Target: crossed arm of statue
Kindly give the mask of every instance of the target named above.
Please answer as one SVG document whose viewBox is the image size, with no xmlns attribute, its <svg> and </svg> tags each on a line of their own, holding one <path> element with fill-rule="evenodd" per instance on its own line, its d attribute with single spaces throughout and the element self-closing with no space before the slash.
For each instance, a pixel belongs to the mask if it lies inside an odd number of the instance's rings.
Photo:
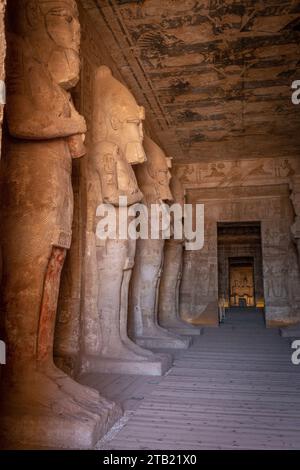
<svg viewBox="0 0 300 470">
<path fill-rule="evenodd" d="M 115 206 L 119 206 L 119 197 L 126 196 L 127 198 L 127 205 L 132 205 L 141 199 L 141 194 L 140 192 L 134 183 L 134 175 L 131 168 L 121 154 L 118 146 L 112 143 L 106 142 L 100 142 L 94 146 L 92 158 L 95 171 L 96 171 L 101 184 L 101 188 L 102 198 L 104 203 L 112 204 Z M 132 174 L 132 180 L 130 177 L 130 171 Z"/>
<path fill-rule="evenodd" d="M 39 140 L 60 138 L 68 136 L 78 135 L 86 133 L 86 125 L 85 120 L 76 110 L 72 101 L 70 94 L 55 84 L 45 71 L 41 69 L 40 64 L 33 63 L 27 73 L 26 80 L 22 77 L 18 77 L 14 79 L 10 79 L 8 84 L 9 90 L 15 91 L 9 95 L 9 105 L 7 113 L 9 125 L 10 133 L 13 137 L 20 139 L 33 140 Z"/>
</svg>

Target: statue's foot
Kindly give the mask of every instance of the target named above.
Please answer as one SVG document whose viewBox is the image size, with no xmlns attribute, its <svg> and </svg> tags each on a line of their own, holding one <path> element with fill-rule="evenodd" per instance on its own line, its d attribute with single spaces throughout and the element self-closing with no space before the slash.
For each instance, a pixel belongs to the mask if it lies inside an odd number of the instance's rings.
<svg viewBox="0 0 300 470">
<path fill-rule="evenodd" d="M 186 328 L 187 332 L 192 332 L 194 331 L 196 335 L 198 331 L 199 333 L 200 328 L 195 325 L 188 323 L 184 321 L 179 318 L 171 318 L 160 322 L 160 326 L 166 329 L 178 329 L 184 331 Z"/>
<path fill-rule="evenodd" d="M 70 377 L 54 365 L 47 369 L 47 376 L 51 378 L 57 385 L 61 390 L 82 407 L 88 411 L 94 413 L 101 413 L 104 409 L 111 410 L 115 405 L 114 403 L 107 400 L 100 395 L 98 391 L 94 389 L 81 384 L 77 382 Z"/>
<path fill-rule="evenodd" d="M 111 344 L 103 347 L 101 353 L 101 357 L 123 361 L 147 361 L 147 359 L 153 357 L 153 353 L 149 355 L 148 354 L 140 353 L 141 348 L 134 348 L 134 342 L 130 346 L 126 341 L 126 345 L 123 341 L 118 341 L 118 344 L 115 345 Z"/>
<path fill-rule="evenodd" d="M 121 415 L 120 409 L 116 406 L 114 410 L 103 406 L 94 412 L 81 404 L 79 400 L 72 396 L 57 382 L 57 378 L 52 377 L 36 370 L 31 370 L 26 374 L 22 373 L 19 380 L 17 376 L 12 382 L 2 382 L 0 435 L 2 448 L 28 448 L 32 449 L 41 448 L 91 448 L 95 443 Z"/>
<path fill-rule="evenodd" d="M 156 338 L 163 340 L 164 339 L 172 340 L 180 339 L 180 336 L 173 333 L 164 328 L 160 327 L 158 324 L 152 323 L 153 324 L 149 325 L 145 328 L 143 333 L 143 337 Z"/>
<path fill-rule="evenodd" d="M 154 357 L 154 353 L 151 351 L 141 347 L 135 343 L 127 336 L 122 338 L 122 341 L 125 345 L 127 347 L 132 351 L 135 353 L 148 359 L 153 359 Z"/>
</svg>

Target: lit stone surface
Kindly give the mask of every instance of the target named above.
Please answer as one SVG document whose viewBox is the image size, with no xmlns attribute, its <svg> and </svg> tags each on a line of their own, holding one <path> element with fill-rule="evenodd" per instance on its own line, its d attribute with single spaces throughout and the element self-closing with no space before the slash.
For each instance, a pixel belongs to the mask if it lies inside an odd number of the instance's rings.
<svg viewBox="0 0 300 470">
<path fill-rule="evenodd" d="M 53 358 L 54 331 L 61 270 L 65 259 L 66 250 L 70 248 L 73 205 L 71 178 L 72 158 L 82 157 L 85 152 L 82 135 L 86 130 L 85 119 L 76 112 L 67 90 L 77 83 L 79 76 L 79 52 L 80 28 L 76 4 L 73 0 L 47 2 L 42 0 L 38 3 L 10 2 L 8 46 L 8 90 L 7 117 L 10 136 L 6 139 L 6 150 L 4 160 L 4 170 L 3 251 L 3 300 L 8 357 L 1 386 L 1 446 L 35 448 L 43 446 L 85 448 L 89 447 L 101 436 L 120 414 L 119 408 L 101 397 L 97 391 L 83 386 L 73 380 L 54 365 Z M 57 14 L 57 4 L 63 5 L 65 10 Z M 66 10 L 72 21 L 65 21 Z"/>
<path fill-rule="evenodd" d="M 163 268 L 163 253 L 165 240 L 161 239 L 156 240 L 150 238 L 138 240 L 130 294 L 129 329 L 131 336 L 139 345 L 150 348 L 188 348 L 192 339 L 174 334 L 159 326 L 158 319 L 158 302 L 160 281 Z M 155 203 L 157 208 L 161 207 L 162 203 L 173 199 L 169 186 L 171 176 L 168 169 L 167 159 L 163 151 L 147 136 L 143 142 L 148 160 L 136 169 L 137 181 L 144 195 L 143 202 L 148 209 L 149 225 L 150 230 L 151 205 Z"/>
<path fill-rule="evenodd" d="M 293 339 L 299 337 L 300 311 L 300 172 L 299 107 L 292 103 L 292 82 L 299 79 L 300 25 L 299 3 L 291 0 L 248 1 L 100 0 L 0 0 L 0 80 L 6 80 L 8 100 L 5 110 L 0 103 L 1 151 L 1 322 L 0 333 L 7 346 L 7 364 L 0 368 L 0 448 L 94 448 L 116 447 L 133 448 L 298 448 L 299 387 L 287 342 L 277 334 Z M 186 240 L 123 240 L 100 240 L 96 235 L 96 225 L 104 219 L 95 210 L 104 201 L 116 208 L 118 226 L 128 228 L 122 217 L 137 202 L 167 204 L 173 199 L 183 205 L 184 199 L 193 205 L 204 204 L 205 222 L 204 248 L 192 252 L 184 248 Z M 119 196 L 129 197 L 124 207 L 119 207 Z"/>
</svg>

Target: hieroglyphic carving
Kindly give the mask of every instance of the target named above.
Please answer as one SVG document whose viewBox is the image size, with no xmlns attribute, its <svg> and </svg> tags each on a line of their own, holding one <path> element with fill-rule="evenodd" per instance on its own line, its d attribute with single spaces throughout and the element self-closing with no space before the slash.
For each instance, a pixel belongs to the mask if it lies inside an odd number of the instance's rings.
<svg viewBox="0 0 300 470">
<path fill-rule="evenodd" d="M 253 160 L 244 160 L 234 161 L 226 160 L 213 163 L 209 163 L 205 162 L 196 164 L 187 164 L 183 165 L 179 164 L 175 166 L 175 172 L 184 186 L 185 187 L 210 187 L 214 186 L 221 187 L 233 186 L 258 185 L 266 184 L 267 185 L 288 182 L 295 174 L 300 172 L 300 164 L 298 158 L 279 158 L 275 159 L 267 158 L 261 158 Z"/>
</svg>

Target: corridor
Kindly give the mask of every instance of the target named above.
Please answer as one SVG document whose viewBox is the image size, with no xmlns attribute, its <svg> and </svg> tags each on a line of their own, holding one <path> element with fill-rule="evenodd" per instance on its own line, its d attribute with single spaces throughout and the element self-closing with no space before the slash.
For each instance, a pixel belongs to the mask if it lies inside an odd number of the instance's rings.
<svg viewBox="0 0 300 470">
<path fill-rule="evenodd" d="M 246 313 L 239 311 L 229 314 L 220 328 L 206 328 L 203 335 L 194 340 L 194 344 L 189 350 L 176 352 L 173 368 L 168 375 L 162 378 L 152 377 L 131 377 L 131 387 L 124 387 L 123 399 L 126 395 L 125 416 L 95 448 L 100 449 L 150 449 L 154 450 L 215 449 L 297 449 L 300 445 L 300 427 L 295 425 L 300 422 L 300 366 L 292 366 L 290 341 L 280 337 L 278 330 L 269 330 L 265 328 L 262 313 L 254 310 Z M 102 378 L 101 393 L 109 395 L 113 389 L 116 397 L 117 378 L 114 383 L 104 391 Z M 96 387 L 97 377 L 91 375 L 85 378 L 85 382 Z M 139 405 L 133 406 L 133 401 Z M 122 402 L 122 393 L 119 398 Z"/>
</svg>

